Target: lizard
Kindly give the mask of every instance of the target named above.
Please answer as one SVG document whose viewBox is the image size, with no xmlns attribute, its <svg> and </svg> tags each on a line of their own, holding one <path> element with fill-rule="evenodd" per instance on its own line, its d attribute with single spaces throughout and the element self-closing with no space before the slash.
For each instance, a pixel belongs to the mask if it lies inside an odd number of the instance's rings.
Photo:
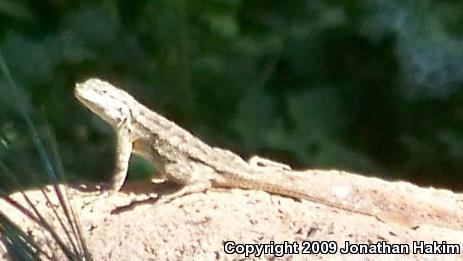
<svg viewBox="0 0 463 261">
<path fill-rule="evenodd" d="M 92 78 L 81 83 L 77 83 L 74 90 L 75 96 L 81 103 L 108 123 L 115 129 L 117 138 L 115 167 L 111 188 L 115 192 L 121 189 L 127 176 L 129 161 L 132 153 L 141 155 L 155 165 L 164 178 L 183 186 L 179 190 L 167 196 L 171 199 L 187 194 L 198 192 L 203 192 L 210 188 L 215 187 L 254 189 L 297 199 L 304 199 L 338 209 L 378 218 L 378 212 L 371 209 L 363 209 L 353 205 L 344 204 L 328 199 L 324 196 L 316 195 L 300 186 L 297 176 L 293 174 L 290 166 L 257 156 L 252 157 L 247 161 L 231 151 L 210 146 L 186 130 L 140 103 L 126 91 L 120 89 L 105 81 L 96 78 Z"/>
</svg>

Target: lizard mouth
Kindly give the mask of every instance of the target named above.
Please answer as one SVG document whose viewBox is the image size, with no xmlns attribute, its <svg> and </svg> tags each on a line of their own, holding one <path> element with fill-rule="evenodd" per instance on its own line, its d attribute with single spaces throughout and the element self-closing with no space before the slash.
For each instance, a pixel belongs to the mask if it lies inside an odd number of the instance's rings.
<svg viewBox="0 0 463 261">
<path fill-rule="evenodd" d="M 91 101 L 87 99 L 83 96 L 80 95 L 78 90 L 77 89 L 74 91 L 76 99 L 80 102 L 85 105 L 85 107 L 89 109 L 94 112 L 96 112 L 90 108 L 93 107 L 89 105 L 91 105 Z"/>
<path fill-rule="evenodd" d="M 86 108 L 95 113 L 99 115 L 100 115 L 99 110 L 93 108 L 98 105 L 97 104 L 92 102 L 91 100 L 84 95 L 83 96 L 82 85 L 78 84 L 77 84 L 74 90 L 74 94 L 77 100 L 83 104 Z"/>
<path fill-rule="evenodd" d="M 74 95 L 80 102 L 84 103 L 88 102 L 87 98 L 86 100 L 83 94 L 81 93 L 83 93 L 82 88 L 83 88 L 81 84 L 76 84 L 76 87 L 74 89 Z"/>
</svg>

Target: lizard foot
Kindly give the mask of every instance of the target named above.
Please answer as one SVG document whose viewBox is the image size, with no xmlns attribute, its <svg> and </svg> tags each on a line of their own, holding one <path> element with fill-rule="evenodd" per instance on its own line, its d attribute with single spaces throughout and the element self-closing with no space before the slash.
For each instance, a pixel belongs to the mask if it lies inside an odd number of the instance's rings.
<svg viewBox="0 0 463 261">
<path fill-rule="evenodd" d="M 248 161 L 248 162 L 252 167 L 257 168 L 269 168 L 283 170 L 291 170 L 291 167 L 288 165 L 268 159 L 257 156 L 252 156 Z"/>
<path fill-rule="evenodd" d="M 179 190 L 176 191 L 172 193 L 168 194 L 161 195 L 156 201 L 158 204 L 165 204 L 169 203 L 177 198 L 181 197 L 185 195 L 191 194 L 193 193 L 204 192 L 211 187 L 211 183 L 209 182 L 202 182 L 200 183 L 190 184 L 186 185 Z"/>
</svg>

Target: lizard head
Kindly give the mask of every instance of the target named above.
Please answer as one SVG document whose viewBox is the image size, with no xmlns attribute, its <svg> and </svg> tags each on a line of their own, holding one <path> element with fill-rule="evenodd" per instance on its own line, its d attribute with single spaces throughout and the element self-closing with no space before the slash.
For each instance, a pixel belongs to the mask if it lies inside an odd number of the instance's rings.
<svg viewBox="0 0 463 261">
<path fill-rule="evenodd" d="M 77 83 L 74 92 L 76 98 L 88 108 L 113 126 L 117 126 L 121 123 L 125 121 L 130 114 L 130 110 L 131 104 L 135 102 L 134 98 L 124 91 L 115 87 L 109 83 L 98 79 L 89 79 L 82 83 Z"/>
</svg>

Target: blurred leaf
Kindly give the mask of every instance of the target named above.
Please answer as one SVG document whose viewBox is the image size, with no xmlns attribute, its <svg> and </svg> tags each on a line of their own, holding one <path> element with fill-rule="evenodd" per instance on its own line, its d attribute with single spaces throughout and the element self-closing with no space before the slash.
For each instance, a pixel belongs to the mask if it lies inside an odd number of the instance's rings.
<svg viewBox="0 0 463 261">
<path fill-rule="evenodd" d="M 363 153 L 357 152 L 350 148 L 346 147 L 341 144 L 329 141 L 320 143 L 320 149 L 316 156 L 313 159 L 313 164 L 320 166 L 323 168 L 333 168 L 333 166 L 338 169 L 349 170 L 353 170 L 372 171 L 377 167 L 368 156 Z"/>
<path fill-rule="evenodd" d="M 458 89 L 458 82 L 463 81 L 463 51 L 461 47 L 463 40 L 461 33 L 457 35 L 453 32 L 448 30 L 449 26 L 446 22 L 451 17 L 448 13 L 451 8 L 456 17 L 461 17 L 463 9 L 455 8 L 463 4 L 458 3 L 452 4 L 436 1 L 390 1 L 378 0 L 370 4 L 372 12 L 364 27 L 370 35 L 377 37 L 385 36 L 389 32 L 395 32 L 398 38 L 397 49 L 398 58 L 402 66 L 405 78 L 410 84 L 404 85 L 404 90 L 410 99 L 419 99 L 428 97 L 447 98 Z"/>
<path fill-rule="evenodd" d="M 76 10 L 66 18 L 68 26 L 68 33 L 72 33 L 72 36 L 81 41 L 87 45 L 101 48 L 105 48 L 109 47 L 117 41 L 117 30 L 119 26 L 117 19 L 103 9 L 96 6 L 87 6 Z"/>
<path fill-rule="evenodd" d="M 276 120 L 276 109 L 273 100 L 263 92 L 261 88 L 256 88 L 248 91 L 247 95 L 245 97 L 240 103 L 238 109 L 237 114 L 233 123 L 233 127 L 237 130 L 241 138 L 244 147 L 248 150 L 259 150 L 264 144 L 264 138 L 267 132 L 275 126 Z"/>
<path fill-rule="evenodd" d="M 4 54 L 13 75 L 15 79 L 19 79 L 20 83 L 33 86 L 38 83 L 49 83 L 53 77 L 53 71 L 57 61 L 54 58 L 52 46 L 47 45 L 45 42 L 35 41 L 14 33 L 9 33 L 0 44 L 1 50 Z"/>
<path fill-rule="evenodd" d="M 460 162 L 458 163 L 463 164 L 463 135 L 453 130 L 446 130 L 448 131 L 443 131 L 438 134 L 438 140 L 443 143 L 447 146 L 448 150 L 449 157 L 453 158 L 454 160 Z"/>
<path fill-rule="evenodd" d="M 212 32 L 217 33 L 221 35 L 225 38 L 233 38 L 237 36 L 239 30 L 238 25 L 236 21 L 233 16 L 219 15 L 214 15 L 209 18 L 209 25 L 212 31 Z"/>
<path fill-rule="evenodd" d="M 0 0 L 0 13 L 3 13 L 3 15 L 9 16 L 13 18 L 13 19 L 29 21 L 33 21 L 37 18 L 36 17 L 31 11 L 28 6 L 18 1 L 8 0 Z"/>
<path fill-rule="evenodd" d="M 306 91 L 300 95 L 293 94 L 289 96 L 289 110 L 296 126 L 296 132 L 303 134 L 307 137 L 311 137 L 313 139 L 330 139 L 343 132 L 349 119 L 349 116 L 345 114 L 340 100 L 335 90 L 328 87 L 318 87 Z"/>
</svg>

